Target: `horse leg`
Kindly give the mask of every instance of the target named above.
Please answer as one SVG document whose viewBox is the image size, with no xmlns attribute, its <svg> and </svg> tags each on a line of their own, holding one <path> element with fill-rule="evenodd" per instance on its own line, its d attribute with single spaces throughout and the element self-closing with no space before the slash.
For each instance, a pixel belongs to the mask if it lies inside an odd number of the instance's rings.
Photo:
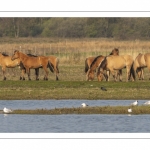
<svg viewBox="0 0 150 150">
<path fill-rule="evenodd" d="M 25 68 L 21 70 L 21 73 L 20 80 L 25 80 L 24 73 L 25 75 Z"/>
<path fill-rule="evenodd" d="M 127 72 L 126 77 L 126 82 L 128 82 L 130 78 L 130 71 L 131 67 L 127 66 L 126 67 L 126 74 Z"/>
<path fill-rule="evenodd" d="M 45 72 L 44 80 L 48 80 L 48 72 L 47 67 L 43 67 L 43 68 Z"/>
<path fill-rule="evenodd" d="M 36 80 L 39 80 L 39 68 L 36 68 L 35 70 Z"/>
<path fill-rule="evenodd" d="M 119 81 L 122 81 L 122 70 L 118 70 L 117 75 L 118 77 L 119 75 Z"/>
<path fill-rule="evenodd" d="M 144 68 L 141 68 L 141 79 L 144 80 Z"/>
<path fill-rule="evenodd" d="M 113 77 L 115 82 L 117 81 L 115 74 L 115 71 L 113 69 L 111 70 L 110 71 Z"/>
<path fill-rule="evenodd" d="M 6 80 L 5 71 L 6 71 L 6 67 L 2 67 L 3 76 L 4 76 L 3 80 Z"/>
<path fill-rule="evenodd" d="M 26 68 L 26 71 L 28 76 L 28 80 L 31 80 L 30 75 L 30 69 L 28 68 Z"/>
</svg>

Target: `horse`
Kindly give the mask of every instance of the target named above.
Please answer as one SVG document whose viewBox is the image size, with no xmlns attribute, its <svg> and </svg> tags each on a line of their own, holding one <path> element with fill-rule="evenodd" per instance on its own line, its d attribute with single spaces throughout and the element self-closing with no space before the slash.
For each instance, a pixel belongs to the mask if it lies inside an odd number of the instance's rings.
<svg viewBox="0 0 150 150">
<path fill-rule="evenodd" d="M 105 57 L 105 56 L 100 55 L 96 57 L 95 57 L 93 61 L 92 62 L 89 67 L 86 75 L 87 81 L 95 79 L 94 78 L 94 73 L 96 69 Z M 119 50 L 116 48 L 115 47 L 109 55 L 115 55 L 113 56 L 119 55 Z M 121 77 L 122 71 L 121 70 L 117 72 L 117 76 L 118 74 L 120 78 L 119 78 L 121 81 Z M 109 70 L 107 73 L 107 76 L 104 76 L 106 80 L 110 80 L 108 78 L 109 74 Z"/>
<path fill-rule="evenodd" d="M 20 59 L 16 59 L 13 61 L 11 60 L 11 56 L 7 55 L 8 54 L 2 53 L 0 51 L 0 66 L 2 67 L 3 77 L 4 77 L 3 80 L 6 80 L 6 75 L 5 74 L 6 72 L 6 68 L 16 68 L 14 67 L 20 66 L 20 68 L 22 72 L 22 76 L 24 76 L 24 74 L 25 70 L 23 69 L 21 64 Z M 22 78 L 21 75 L 20 78 Z"/>
<path fill-rule="evenodd" d="M 48 58 L 43 56 L 31 57 L 26 54 L 23 53 L 17 50 L 15 50 L 13 56 L 12 54 L 11 60 L 13 61 L 19 58 L 24 67 L 26 71 L 28 76 L 28 80 L 31 80 L 30 75 L 30 69 L 43 68 L 45 72 L 44 80 L 48 80 L 48 72 L 47 67 L 51 68 L 50 67 L 50 63 Z"/>
<path fill-rule="evenodd" d="M 144 68 L 146 68 L 146 66 L 149 70 L 150 72 L 150 53 L 143 54 L 139 53 L 137 57 L 135 58 L 133 68 L 134 66 L 134 71 L 137 73 L 139 80 L 144 80 Z M 150 78 L 149 79 L 150 81 Z"/>
<path fill-rule="evenodd" d="M 59 80 L 58 76 L 59 72 L 58 65 L 59 65 L 59 61 L 58 57 L 51 55 L 49 56 L 41 56 L 43 57 L 47 57 L 48 58 L 50 62 L 50 67 L 49 65 L 50 68 L 50 70 L 53 74 L 55 71 L 56 79 L 57 80 Z M 33 57 L 39 57 L 37 55 L 29 54 L 26 55 Z M 37 68 L 35 72 L 37 72 L 34 74 L 39 75 L 39 69 Z"/>
<path fill-rule="evenodd" d="M 97 75 L 98 81 L 102 81 L 103 75 L 106 76 L 107 76 L 104 72 L 104 70 L 110 71 L 114 79 L 114 81 L 117 81 L 115 73 L 115 70 L 123 70 L 121 69 L 126 68 L 126 81 L 128 81 L 129 80 L 131 75 L 132 75 L 132 79 L 133 81 L 135 80 L 135 76 L 133 67 L 133 63 L 134 61 L 132 56 L 130 55 L 123 55 L 115 56 L 111 55 L 106 57 L 105 57 L 101 63 L 98 68 Z"/>
<path fill-rule="evenodd" d="M 85 60 L 85 72 L 86 74 L 89 69 L 91 64 L 96 57 L 92 56 L 94 57 L 90 56 L 92 57 L 87 57 Z"/>
</svg>

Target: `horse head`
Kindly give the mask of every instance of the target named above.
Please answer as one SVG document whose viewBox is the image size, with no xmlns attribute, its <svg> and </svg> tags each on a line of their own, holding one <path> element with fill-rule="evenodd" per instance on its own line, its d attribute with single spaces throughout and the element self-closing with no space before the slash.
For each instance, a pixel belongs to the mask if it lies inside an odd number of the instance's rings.
<svg viewBox="0 0 150 150">
<path fill-rule="evenodd" d="M 114 48 L 110 54 L 108 55 L 119 55 L 119 49 L 118 48 Z"/>
<path fill-rule="evenodd" d="M 94 80 L 94 71 L 89 69 L 87 73 L 87 81 L 91 81 Z"/>
<path fill-rule="evenodd" d="M 19 51 L 17 50 L 15 50 L 13 56 L 12 54 L 11 60 L 15 60 L 15 59 L 19 58 Z"/>
</svg>

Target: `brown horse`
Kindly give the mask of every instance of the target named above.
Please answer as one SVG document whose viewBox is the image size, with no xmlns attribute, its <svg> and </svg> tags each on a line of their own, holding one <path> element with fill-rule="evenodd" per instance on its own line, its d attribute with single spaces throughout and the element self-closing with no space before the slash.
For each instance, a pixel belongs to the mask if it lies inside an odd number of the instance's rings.
<svg viewBox="0 0 150 150">
<path fill-rule="evenodd" d="M 24 76 L 25 70 L 23 69 L 21 64 L 20 63 L 20 59 L 17 59 L 13 61 L 11 60 L 11 56 L 9 56 L 3 53 L 0 53 L 0 65 L 2 68 L 3 76 L 4 76 L 3 80 L 6 80 L 6 74 L 5 76 L 6 70 L 6 68 L 14 68 L 18 66 L 20 66 L 20 68 L 22 72 L 22 76 Z M 21 75 L 20 78 L 22 78 Z"/>
<path fill-rule="evenodd" d="M 100 56 L 95 57 L 93 61 L 91 63 L 89 67 L 87 72 L 86 77 L 88 81 L 91 80 L 95 79 L 94 78 L 94 73 L 96 69 L 105 57 L 105 56 L 100 55 Z M 115 47 L 109 55 L 116 55 L 114 56 L 119 55 L 119 50 L 116 48 Z M 117 72 L 117 76 L 118 74 L 120 78 L 119 78 L 121 81 L 121 77 L 122 71 L 121 70 Z M 107 72 L 107 76 L 104 76 L 106 80 L 109 80 L 109 78 L 108 78 L 110 73 L 109 72 L 108 70 Z"/>
<path fill-rule="evenodd" d="M 115 81 L 117 81 L 116 78 L 115 74 L 115 70 L 120 70 L 124 68 L 126 68 L 127 78 L 126 76 L 126 81 L 128 81 L 130 77 L 131 74 L 133 78 L 132 77 L 133 82 L 135 80 L 135 76 L 133 66 L 133 61 L 134 63 L 132 56 L 130 55 L 123 55 L 115 56 L 111 55 L 104 58 L 104 59 L 99 66 L 98 69 L 97 75 L 98 81 L 102 81 L 103 74 L 105 76 L 107 76 L 104 71 L 105 70 L 110 71 L 112 75 L 113 76 Z"/>
<path fill-rule="evenodd" d="M 58 67 L 59 63 L 59 61 L 58 57 L 51 55 L 49 56 L 43 56 L 41 57 L 45 57 L 50 61 L 50 65 L 49 66 L 52 73 L 55 72 L 56 78 L 56 80 L 60 80 L 58 78 L 59 71 Z M 39 73 L 39 68 L 37 68 L 36 70 L 35 68 L 35 73 L 38 79 Z M 35 57 L 39 57 L 37 55 L 27 54 L 28 56 Z"/>
<path fill-rule="evenodd" d="M 137 73 L 139 80 L 143 80 L 144 78 L 144 68 L 146 68 L 146 66 L 149 70 L 150 72 L 150 53 L 143 54 L 139 53 L 137 57 L 136 57 L 134 61 L 134 66 L 133 64 L 134 68 L 134 71 Z"/>
<path fill-rule="evenodd" d="M 30 69 L 34 69 L 42 67 L 44 69 L 45 73 L 44 80 L 48 80 L 48 74 L 47 65 L 50 69 L 50 64 L 49 59 L 43 56 L 33 57 L 31 57 L 17 50 L 16 50 L 11 58 L 11 60 L 14 60 L 19 58 L 25 69 L 28 75 L 28 79 L 31 80 L 30 75 Z"/>
<path fill-rule="evenodd" d="M 89 57 L 85 59 L 85 72 L 86 74 L 89 69 L 91 64 L 96 57 L 92 56 L 94 57 Z"/>
</svg>

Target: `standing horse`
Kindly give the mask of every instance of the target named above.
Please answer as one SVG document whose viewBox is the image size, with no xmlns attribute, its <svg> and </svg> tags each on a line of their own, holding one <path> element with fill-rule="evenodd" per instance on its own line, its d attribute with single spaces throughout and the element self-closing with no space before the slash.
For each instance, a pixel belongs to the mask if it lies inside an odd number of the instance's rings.
<svg viewBox="0 0 150 150">
<path fill-rule="evenodd" d="M 100 55 L 100 56 L 95 57 L 91 64 L 90 65 L 88 69 L 87 74 L 86 76 L 88 81 L 91 80 L 95 79 L 94 78 L 94 73 L 96 69 L 105 57 L 105 56 Z M 109 55 L 115 55 L 113 56 L 119 55 L 119 50 L 116 48 L 115 47 Z M 121 80 L 122 70 L 121 70 L 117 72 L 117 75 L 119 75 L 119 79 Z M 107 76 L 104 76 L 106 80 L 109 80 L 109 78 L 108 78 L 110 73 L 109 72 L 108 70 L 107 72 Z"/>
<path fill-rule="evenodd" d="M 20 59 L 17 59 L 13 61 L 11 60 L 11 56 L 9 56 L 3 53 L 0 53 L 0 65 L 2 68 L 3 76 L 4 76 L 3 80 L 6 80 L 6 74 L 5 76 L 6 68 L 14 68 L 18 66 L 20 66 Z M 21 65 L 21 68 L 20 68 L 22 72 L 22 76 L 24 76 L 25 71 L 24 70 Z M 21 75 L 20 78 L 22 78 Z"/>
<path fill-rule="evenodd" d="M 59 63 L 59 61 L 58 57 L 51 55 L 49 56 L 41 56 L 43 57 L 47 57 L 50 62 L 50 65 L 49 66 L 52 73 L 55 72 L 56 78 L 56 80 L 60 80 L 58 78 L 59 71 L 58 67 Z M 35 73 L 38 77 L 39 73 L 39 68 L 37 68 L 35 72 Z M 39 57 L 37 55 L 27 54 L 28 56 L 35 57 Z"/>
<path fill-rule="evenodd" d="M 150 53 L 143 54 L 139 53 L 137 57 L 136 57 L 134 61 L 134 66 L 133 64 L 134 68 L 134 70 L 137 74 L 140 81 L 141 78 L 143 81 L 144 77 L 144 68 L 148 67 L 148 68 L 150 72 Z"/>
<path fill-rule="evenodd" d="M 50 69 L 50 64 L 49 59 L 43 56 L 33 57 L 31 57 L 17 50 L 16 50 L 11 58 L 13 60 L 17 59 L 19 58 L 25 69 L 28 75 L 28 79 L 31 80 L 30 75 L 30 69 L 34 69 L 42 67 L 44 69 L 45 73 L 44 80 L 48 80 L 48 74 L 47 65 Z"/>
<path fill-rule="evenodd" d="M 135 80 L 135 76 L 133 66 L 133 61 L 134 63 L 132 56 L 128 55 L 116 56 L 111 55 L 104 58 L 106 59 L 103 60 L 98 68 L 97 77 L 99 82 L 100 81 L 101 81 L 104 74 L 105 76 L 104 70 L 110 71 L 112 75 L 113 76 L 115 81 L 117 81 L 116 78 L 115 74 L 115 70 L 120 70 L 124 68 L 126 68 L 126 75 L 127 73 L 126 81 L 128 81 L 130 77 L 130 73 L 132 75 L 133 79 L 134 80 Z"/>
</svg>

